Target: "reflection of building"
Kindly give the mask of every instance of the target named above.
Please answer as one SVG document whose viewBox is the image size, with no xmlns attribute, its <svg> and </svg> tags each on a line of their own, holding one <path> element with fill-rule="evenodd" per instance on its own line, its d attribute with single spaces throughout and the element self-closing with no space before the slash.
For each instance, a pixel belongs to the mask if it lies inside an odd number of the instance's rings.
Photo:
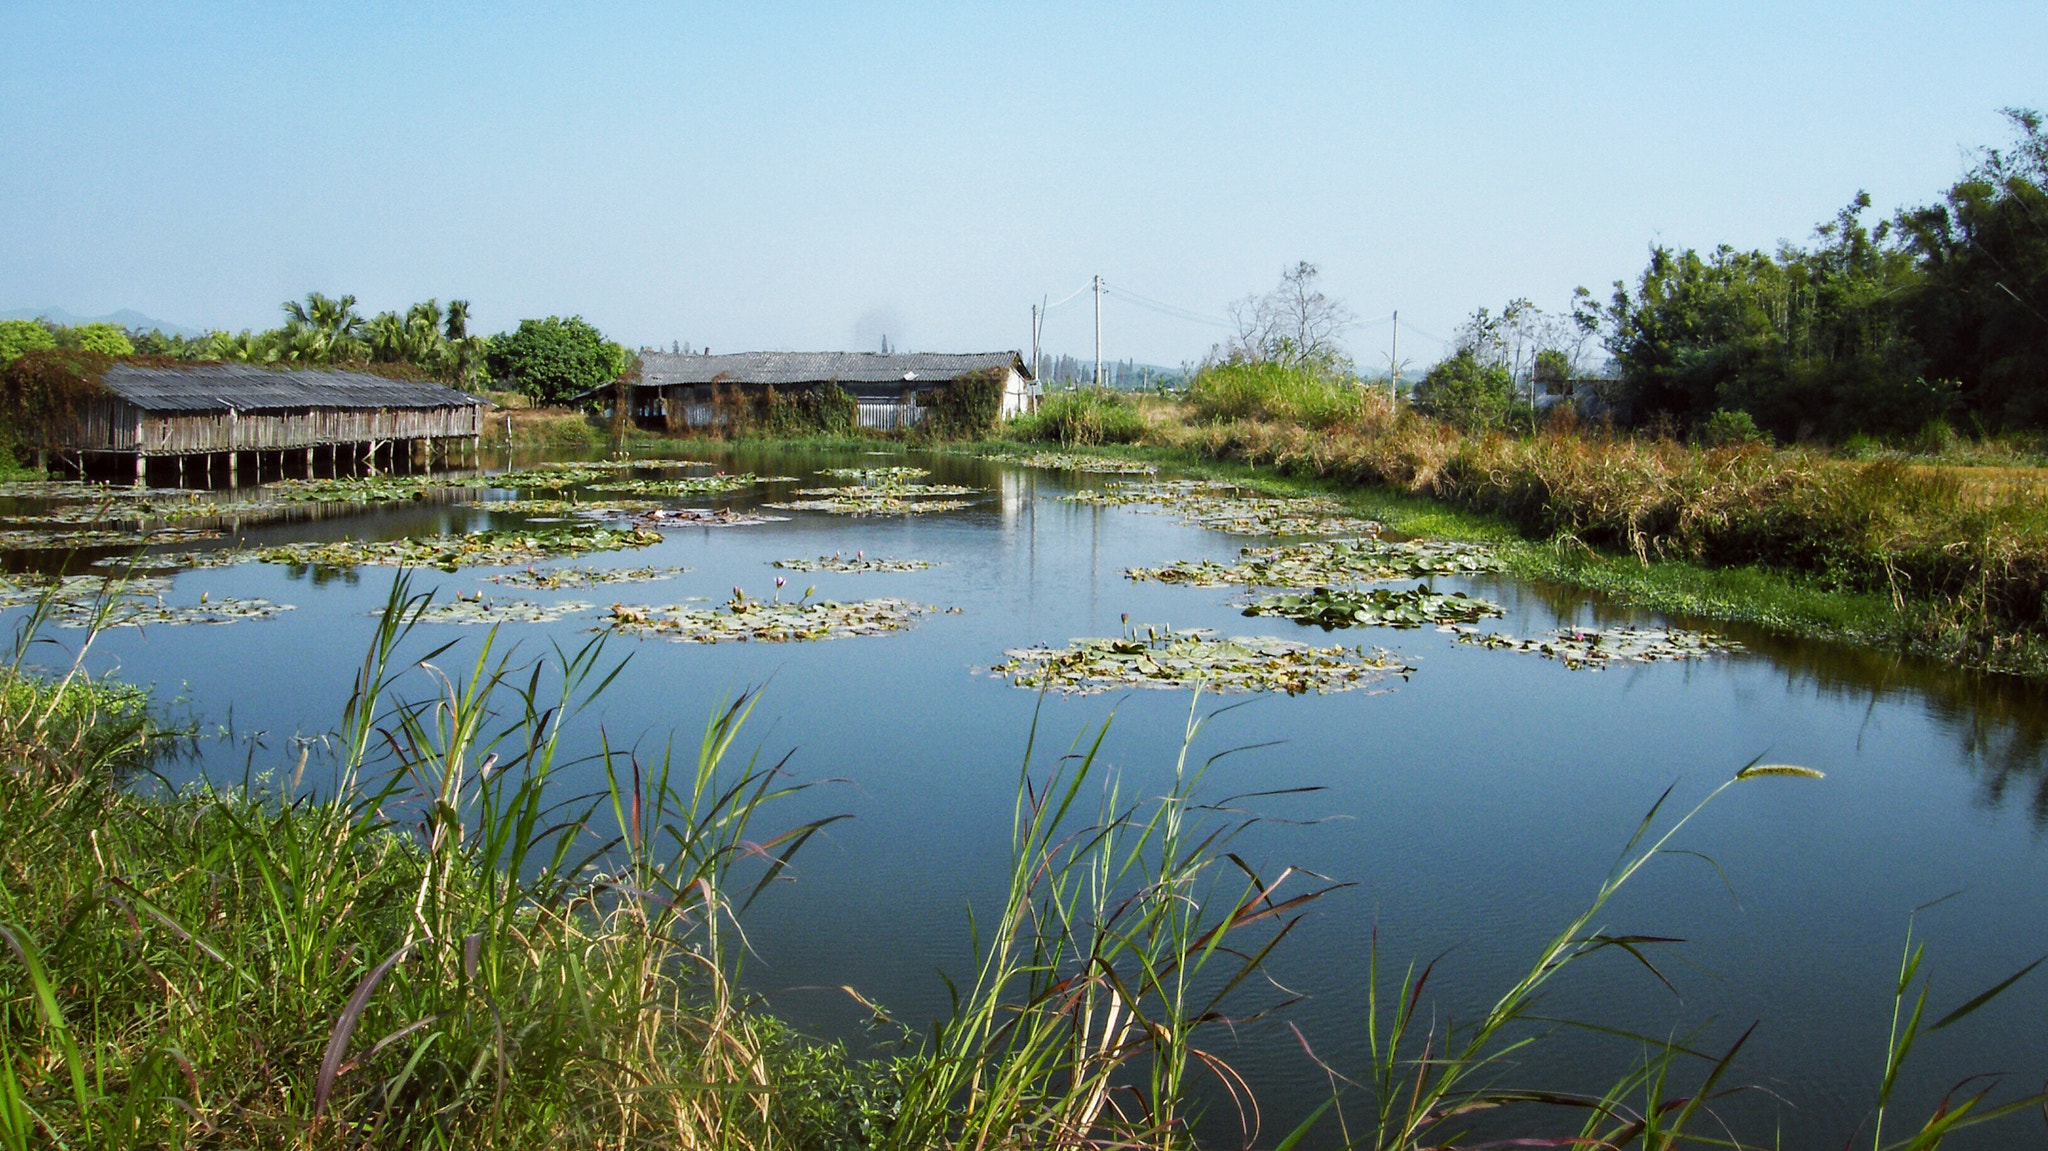
<svg viewBox="0 0 2048 1151">
<path fill-rule="evenodd" d="M 632 392 L 631 413 L 636 420 L 664 424 L 679 429 L 720 424 L 721 391 L 734 398 L 752 398 L 771 389 L 785 395 L 836 385 L 852 395 L 858 407 L 858 426 L 883 429 L 907 427 L 920 421 L 933 389 L 984 371 L 1001 376 L 1001 414 L 1007 417 L 1033 410 L 1037 388 L 1019 351 L 970 354 L 833 352 L 708 354 L 641 352 L 641 377 Z"/>
<path fill-rule="evenodd" d="M 69 427 L 53 429 L 48 447 L 85 464 L 107 457 L 132 457 L 135 478 L 143 480 L 150 458 L 197 460 L 210 471 L 217 459 L 232 477 L 246 455 L 261 472 L 269 455 L 279 470 L 313 471 L 316 451 L 323 451 L 334 467 L 399 463 L 400 444 L 408 461 L 454 444 L 475 447 L 489 401 L 439 383 L 396 379 L 360 372 L 291 369 L 241 364 L 145 365 L 118 363 L 106 369 L 93 392 L 83 398 Z"/>
<path fill-rule="evenodd" d="M 1603 377 L 1538 379 L 1534 384 L 1536 391 L 1533 404 L 1540 411 L 1548 411 L 1560 405 L 1570 405 L 1582 418 L 1598 419 L 1610 416 L 1619 422 L 1627 422 L 1628 407 L 1617 380 Z"/>
</svg>

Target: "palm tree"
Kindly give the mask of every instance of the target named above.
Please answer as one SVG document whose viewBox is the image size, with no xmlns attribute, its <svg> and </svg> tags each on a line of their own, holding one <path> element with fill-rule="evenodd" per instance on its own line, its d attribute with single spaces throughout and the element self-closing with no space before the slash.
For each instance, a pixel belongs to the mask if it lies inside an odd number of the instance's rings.
<svg viewBox="0 0 2048 1151">
<path fill-rule="evenodd" d="M 326 363 L 359 358 L 368 350 L 360 334 L 366 322 L 355 309 L 357 299 L 353 294 L 330 298 L 319 292 L 310 292 L 303 303 L 289 300 L 282 306 L 288 320 L 284 329 L 284 358 L 303 363 Z M 301 338 L 301 333 L 310 333 L 312 338 Z"/>
</svg>

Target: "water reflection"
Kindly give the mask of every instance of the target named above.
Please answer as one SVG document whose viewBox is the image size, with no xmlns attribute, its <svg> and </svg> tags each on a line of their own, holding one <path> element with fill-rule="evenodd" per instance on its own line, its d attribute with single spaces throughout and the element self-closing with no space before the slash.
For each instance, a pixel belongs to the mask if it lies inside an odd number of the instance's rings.
<svg viewBox="0 0 2048 1151">
<path fill-rule="evenodd" d="M 1810 690 L 1819 698 L 1864 704 L 1866 718 L 1886 703 L 1918 703 L 1928 717 L 1956 741 L 1962 762 L 1971 768 L 1979 783 L 1979 802 L 1993 810 L 2021 803 L 2036 833 L 2048 831 L 2048 686 L 2016 677 L 1962 671 L 1936 660 L 1873 648 L 1784 637 L 1753 626 L 1713 624 L 1682 619 L 1678 622 L 1711 629 L 1734 638 L 1784 676 L 1786 686 Z M 1522 594 L 1532 597 L 1561 618 L 1582 616 L 1602 625 L 1643 619 L 1649 614 L 1570 587 L 1538 583 L 1520 586 Z"/>
</svg>

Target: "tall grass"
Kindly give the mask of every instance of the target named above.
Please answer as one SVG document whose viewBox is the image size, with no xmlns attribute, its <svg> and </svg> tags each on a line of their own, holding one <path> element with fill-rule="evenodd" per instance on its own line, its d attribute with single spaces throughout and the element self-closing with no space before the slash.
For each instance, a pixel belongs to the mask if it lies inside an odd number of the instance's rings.
<svg viewBox="0 0 2048 1151">
<path fill-rule="evenodd" d="M 1721 567 L 1757 565 L 1815 580 L 1827 588 L 1886 596 L 1895 604 L 1894 640 L 1978 668 L 2048 674 L 2048 508 L 2034 491 L 1967 484 L 1952 473 L 1884 460 L 1859 464 L 1816 453 L 1744 444 L 1704 450 L 1667 440 L 1612 435 L 1599 430 L 1556 425 L 1531 436 L 1467 435 L 1421 415 L 1369 397 L 1351 423 L 1329 428 L 1251 418 L 1162 428 L 1162 439 L 1197 453 L 1350 484 L 1390 485 L 1500 516 L 1529 537 L 1635 556 L 1644 563 L 1665 557 Z"/>
<path fill-rule="evenodd" d="M 1207 364 L 1193 378 L 1185 398 L 1196 416 L 1205 420 L 1272 420 L 1318 429 L 1356 420 L 1366 406 L 1366 389 L 1356 380 L 1317 369 L 1311 365 L 1232 361 Z"/>
<path fill-rule="evenodd" d="M 1014 418 L 1005 425 L 1005 434 L 1018 440 L 1055 442 L 1065 446 L 1135 443 L 1143 437 L 1146 427 L 1144 417 L 1130 397 L 1110 389 L 1092 387 L 1045 394 L 1037 411 Z"/>
<path fill-rule="evenodd" d="M 778 1030 L 734 1000 L 735 954 L 721 928 L 818 825 L 754 839 L 755 814 L 791 792 L 774 766 L 727 761 L 751 701 L 743 697 L 711 719 L 691 770 L 606 751 L 607 794 L 565 802 L 556 787 L 562 726 L 615 674 L 598 642 L 531 661 L 482 650 L 460 678 L 422 659 L 403 677 L 391 663 L 426 600 L 398 582 L 352 704 L 338 789 L 323 797 L 301 793 L 295 781 L 144 797 L 107 775 L 79 773 L 59 787 L 32 771 L 0 770 L 0 939 L 12 956 L 0 956 L 0 1147 L 277 1146 L 750 1146 L 768 1141 L 773 1122 L 767 1059 Z M 388 694 L 401 678 L 424 678 L 435 690 L 406 700 Z"/>
</svg>

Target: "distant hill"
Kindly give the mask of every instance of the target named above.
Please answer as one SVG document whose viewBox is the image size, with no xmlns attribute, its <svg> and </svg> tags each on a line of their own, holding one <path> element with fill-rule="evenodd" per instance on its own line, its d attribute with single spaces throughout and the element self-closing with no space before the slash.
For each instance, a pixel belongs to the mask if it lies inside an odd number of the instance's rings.
<svg viewBox="0 0 2048 1151">
<path fill-rule="evenodd" d="M 68 326 L 77 326 L 90 323 L 108 323 L 126 329 L 140 331 L 160 330 L 167 335 L 198 337 L 207 334 L 202 330 L 158 320 L 131 309 L 125 309 L 101 316 L 81 317 L 60 308 L 51 307 L 38 309 L 28 308 L 0 312 L 0 319 L 45 319 L 53 323 Z"/>
</svg>

